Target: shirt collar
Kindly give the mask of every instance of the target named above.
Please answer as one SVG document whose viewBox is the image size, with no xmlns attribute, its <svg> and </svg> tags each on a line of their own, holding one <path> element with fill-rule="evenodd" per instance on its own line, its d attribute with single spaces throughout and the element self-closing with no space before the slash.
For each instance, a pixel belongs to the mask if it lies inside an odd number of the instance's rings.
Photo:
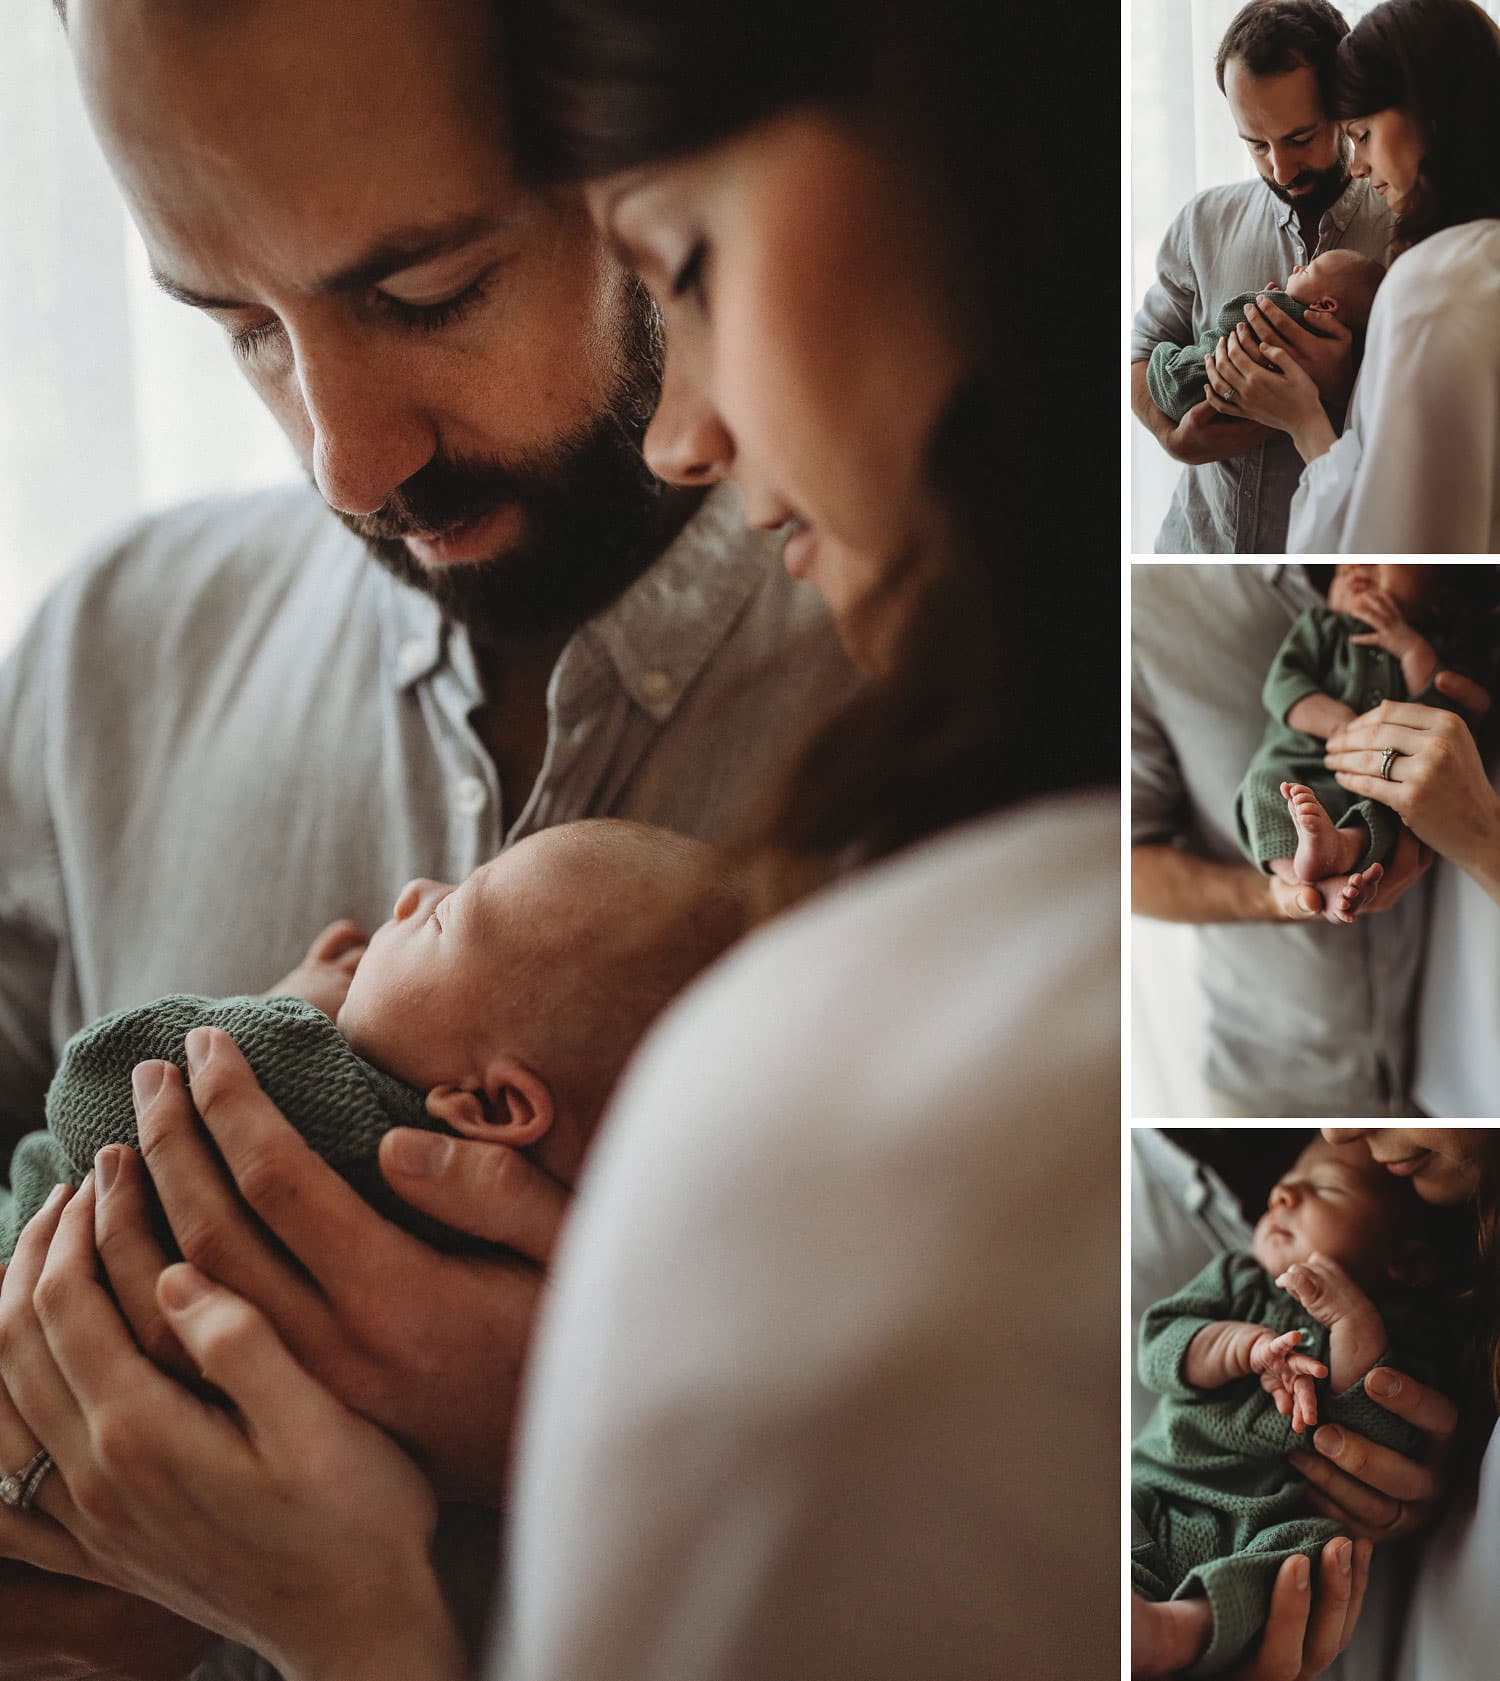
<svg viewBox="0 0 1500 1681">
<path fill-rule="evenodd" d="M 576 646 L 585 641 L 604 652 L 630 699 L 661 725 L 723 642 L 753 591 L 779 559 L 781 537 L 745 527 L 736 488 L 726 483 L 713 489 L 662 555 L 613 604 L 586 624 L 564 649 L 558 667 L 573 666 Z M 383 657 L 388 678 L 397 688 L 406 689 L 430 676 L 445 656 L 443 615 L 429 596 L 396 580 L 368 559 L 381 594 Z M 448 656 L 458 658 L 467 639 L 456 633 L 448 639 Z"/>
<path fill-rule="evenodd" d="M 777 533 L 751 530 L 744 524 L 738 492 L 731 484 L 716 486 L 661 557 L 620 598 L 579 633 L 602 647 L 630 698 L 658 724 L 663 724 L 726 638 L 748 600 L 779 559 L 781 539 Z"/>
<path fill-rule="evenodd" d="M 1338 200 L 1321 215 L 1318 229 L 1320 245 L 1331 229 L 1342 235 L 1364 205 L 1368 188 L 1364 180 L 1351 178 Z M 1295 205 L 1264 188 L 1274 207 L 1278 226 L 1284 230 L 1290 228 L 1295 218 Z"/>
</svg>

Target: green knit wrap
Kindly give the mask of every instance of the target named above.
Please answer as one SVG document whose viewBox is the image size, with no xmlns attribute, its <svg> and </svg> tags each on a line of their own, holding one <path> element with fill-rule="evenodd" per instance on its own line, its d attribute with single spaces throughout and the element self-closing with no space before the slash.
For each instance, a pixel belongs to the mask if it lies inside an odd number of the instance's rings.
<svg viewBox="0 0 1500 1681">
<path fill-rule="evenodd" d="M 1199 340 L 1185 347 L 1163 342 L 1155 346 L 1148 363 L 1147 380 L 1149 393 L 1158 408 L 1179 423 L 1190 409 L 1203 401 L 1207 385 L 1206 360 L 1218 344 L 1246 320 L 1245 306 L 1263 295 L 1299 323 L 1306 325 L 1303 318 L 1310 306 L 1274 288 L 1269 291 L 1249 291 L 1236 295 L 1220 308 L 1215 327 L 1206 330 Z M 1327 337 L 1309 326 L 1307 331 Z"/>
<path fill-rule="evenodd" d="M 1275 1576 L 1285 1558 L 1300 1552 L 1312 1559 L 1341 1526 L 1309 1512 L 1308 1485 L 1286 1458 L 1292 1450 L 1309 1445 L 1310 1436 L 1298 1437 L 1253 1375 L 1213 1390 L 1194 1389 L 1181 1375 L 1189 1343 L 1207 1324 L 1228 1320 L 1261 1324 L 1278 1333 L 1300 1328 L 1303 1351 L 1328 1364 L 1328 1334 L 1247 1252 L 1218 1255 L 1185 1289 L 1150 1309 L 1142 1321 L 1139 1356 L 1142 1381 L 1163 1399 L 1132 1451 L 1132 1586 L 1150 1601 L 1207 1596 L 1214 1618 L 1210 1644 L 1190 1675 L 1210 1675 L 1233 1665 L 1257 1644 L 1267 1619 Z M 1409 1457 L 1423 1442 L 1419 1432 L 1365 1396 L 1363 1381 L 1335 1396 L 1326 1380 L 1316 1383 L 1319 1425 L 1335 1422 Z M 1424 1322 L 1416 1302 L 1406 1310 L 1381 1304 L 1392 1345 L 1379 1361 L 1423 1377 L 1433 1371 L 1392 1317 L 1416 1334 Z"/>
<path fill-rule="evenodd" d="M 68 1042 L 46 1099 L 47 1131 L 29 1134 L 19 1143 L 11 1163 L 11 1192 L 0 1191 L 0 1258 L 9 1261 L 22 1228 L 58 1183 L 80 1184 L 101 1147 L 115 1142 L 139 1147 L 131 1091 L 131 1072 L 139 1061 L 171 1061 L 186 1076 L 184 1037 L 195 1028 L 213 1026 L 231 1034 L 265 1092 L 316 1153 L 384 1216 L 434 1245 L 448 1250 L 479 1251 L 491 1248 L 420 1213 L 391 1193 L 378 1168 L 377 1153 L 382 1135 L 398 1125 L 447 1132 L 424 1112 L 424 1095 L 357 1056 L 324 1013 L 298 999 L 241 997 L 219 1000 L 176 994 L 143 1006 L 114 1013 L 81 1030 Z"/>
<path fill-rule="evenodd" d="M 1409 697 L 1399 659 L 1376 645 L 1355 645 L 1351 638 L 1372 628 L 1359 618 L 1320 606 L 1307 609 L 1292 625 L 1268 671 L 1261 696 L 1268 717 L 1265 732 L 1235 797 L 1238 840 L 1247 858 L 1268 874 L 1271 860 L 1294 857 L 1300 837 L 1279 786 L 1285 781 L 1308 786 L 1338 828 L 1362 822 L 1371 837 L 1355 868 L 1389 860 L 1401 832 L 1400 818 L 1385 804 L 1358 797 L 1340 786 L 1324 764 L 1325 741 L 1286 724 L 1287 711 L 1308 694 L 1323 692 L 1362 714 L 1388 699 L 1436 707 L 1462 715 L 1461 708 L 1432 685 Z M 1438 633 L 1428 637 L 1439 657 L 1439 670 L 1450 669 L 1482 681 L 1488 673 L 1473 636 Z"/>
</svg>

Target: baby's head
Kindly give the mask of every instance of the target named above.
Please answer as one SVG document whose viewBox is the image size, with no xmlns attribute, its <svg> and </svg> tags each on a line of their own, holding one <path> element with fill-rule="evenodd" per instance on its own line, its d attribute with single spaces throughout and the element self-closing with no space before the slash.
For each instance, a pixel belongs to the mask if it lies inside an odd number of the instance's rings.
<svg viewBox="0 0 1500 1681">
<path fill-rule="evenodd" d="M 1377 260 L 1348 249 L 1335 249 L 1323 253 L 1307 265 L 1294 268 L 1283 289 L 1290 296 L 1299 301 L 1336 315 L 1345 326 L 1357 330 L 1367 327 L 1376 292 L 1387 271 Z"/>
<path fill-rule="evenodd" d="M 336 1023 L 351 1047 L 370 1062 L 428 1094 L 427 1111 L 462 1134 L 527 1148 L 548 1172 L 571 1184 L 611 1090 L 640 1037 L 668 1002 L 745 930 L 745 905 L 740 885 L 715 848 L 664 830 L 620 820 L 591 820 L 539 831 L 476 870 L 458 887 L 421 879 L 408 884 L 360 960 Z"/>
<path fill-rule="evenodd" d="M 1269 1194 L 1267 1211 L 1256 1224 L 1252 1249 L 1258 1263 L 1274 1276 L 1317 1252 L 1338 1262 L 1368 1294 L 1375 1295 L 1395 1284 L 1421 1284 L 1437 1277 L 1443 1266 L 1437 1224 L 1441 1214 L 1423 1203 L 1410 1184 L 1387 1173 L 1363 1148 L 1335 1145 L 1318 1138 L 1310 1142 Z"/>
</svg>

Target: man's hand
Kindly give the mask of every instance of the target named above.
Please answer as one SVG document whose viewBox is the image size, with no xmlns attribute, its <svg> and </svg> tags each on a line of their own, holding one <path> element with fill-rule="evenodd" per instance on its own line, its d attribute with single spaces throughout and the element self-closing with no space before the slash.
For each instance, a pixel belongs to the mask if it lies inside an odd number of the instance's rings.
<svg viewBox="0 0 1500 1681">
<path fill-rule="evenodd" d="M 187 1036 L 192 1099 L 170 1064 L 142 1064 L 136 1100 L 144 1158 L 182 1256 L 263 1311 L 300 1364 L 352 1408 L 390 1432 L 420 1460 L 443 1496 L 494 1505 L 502 1499 L 519 1382 L 548 1259 L 562 1225 L 569 1193 L 524 1157 L 504 1147 L 400 1129 L 382 1141 L 381 1169 L 398 1195 L 448 1224 L 516 1250 L 514 1259 L 443 1255 L 377 1215 L 310 1149 L 260 1089 L 228 1035 L 206 1028 Z M 150 1235 L 139 1161 L 130 1151 L 114 1146 L 99 1158 L 96 1239 L 116 1298 L 143 1348 L 157 1312 L 154 1285 L 167 1260 Z M 194 1114 L 194 1104 L 229 1168 L 230 1179 Z"/>
<path fill-rule="evenodd" d="M 1313 1681 L 1347 1648 L 1360 1614 L 1367 1585 L 1372 1548 L 1368 1542 L 1336 1537 L 1325 1544 L 1318 1560 L 1315 1590 L 1307 1558 L 1297 1554 L 1286 1560 L 1278 1571 L 1265 1630 L 1256 1653 L 1225 1676 L 1225 1681 Z"/>
<path fill-rule="evenodd" d="M 1355 377 L 1353 332 L 1329 312 L 1310 308 L 1304 320 L 1319 331 L 1310 331 L 1308 325 L 1296 321 L 1268 298 L 1248 304 L 1244 312 L 1250 333 L 1259 346 L 1271 345 L 1282 349 L 1307 372 L 1317 386 L 1321 402 L 1340 409 L 1347 405 Z"/>
<path fill-rule="evenodd" d="M 1274 429 L 1249 420 L 1233 418 L 1217 412 L 1207 400 L 1194 405 L 1163 441 L 1163 446 L 1173 458 L 1187 465 L 1200 465 L 1246 455 L 1275 435 Z"/>
<path fill-rule="evenodd" d="M 1271 920 L 1307 921 L 1316 919 L 1322 915 L 1324 906 L 1322 894 L 1315 885 L 1284 880 L 1272 874 L 1267 880 L 1272 908 Z"/>
<path fill-rule="evenodd" d="M 0 1563 L 0 1681 L 179 1681 L 191 1674 L 217 1637 L 145 1600 L 91 1583 L 13 1563 Z"/>
<path fill-rule="evenodd" d="M 301 963 L 262 997 L 292 996 L 310 1004 L 331 1018 L 336 1018 L 345 1000 L 356 968 L 368 944 L 369 936 L 350 920 L 339 920 L 328 925 L 314 939 Z"/>
<path fill-rule="evenodd" d="M 1447 1464 L 1457 1423 L 1457 1410 L 1447 1397 L 1386 1366 L 1373 1369 L 1364 1380 L 1366 1395 L 1422 1432 L 1427 1443 L 1421 1461 L 1411 1460 L 1342 1426 L 1324 1425 L 1313 1437 L 1314 1452 L 1299 1450 L 1289 1456 L 1291 1463 L 1313 1486 L 1308 1500 L 1313 1508 L 1358 1536 L 1380 1542 L 1424 1528 L 1447 1481 Z"/>
</svg>

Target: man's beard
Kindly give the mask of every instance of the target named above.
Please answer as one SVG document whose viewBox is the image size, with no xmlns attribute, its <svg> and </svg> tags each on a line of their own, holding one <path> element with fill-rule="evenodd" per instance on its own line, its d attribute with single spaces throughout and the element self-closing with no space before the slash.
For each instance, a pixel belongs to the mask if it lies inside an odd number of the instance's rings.
<svg viewBox="0 0 1500 1681">
<path fill-rule="evenodd" d="M 655 558 L 652 538 L 659 521 L 664 487 L 644 463 L 641 444 L 660 392 L 663 352 L 659 315 L 644 288 L 632 281 L 620 347 L 621 368 L 609 404 L 598 416 L 546 451 L 512 463 L 435 458 L 400 486 L 374 515 L 337 515 L 394 577 L 433 598 L 449 621 L 462 625 L 479 644 L 575 629 L 617 599 Z M 492 513 L 506 503 L 519 508 L 523 534 L 511 547 L 489 559 L 429 568 L 418 561 L 402 538 L 446 533 Z"/>
<path fill-rule="evenodd" d="M 1349 184 L 1347 145 L 1340 137 L 1338 162 L 1326 169 L 1302 171 L 1285 189 L 1263 174 L 1262 180 L 1273 195 L 1294 207 L 1303 218 L 1319 217 L 1336 203 Z M 1310 187 L 1304 192 L 1291 189 Z"/>
</svg>

